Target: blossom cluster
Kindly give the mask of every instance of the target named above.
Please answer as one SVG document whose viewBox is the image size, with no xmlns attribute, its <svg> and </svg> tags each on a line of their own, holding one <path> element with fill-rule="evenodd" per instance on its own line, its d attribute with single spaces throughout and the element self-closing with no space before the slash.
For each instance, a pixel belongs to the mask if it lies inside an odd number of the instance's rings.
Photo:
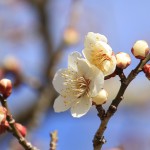
<svg viewBox="0 0 150 150">
<path fill-rule="evenodd" d="M 126 53 L 120 52 L 116 55 L 109 44 L 107 39 L 105 36 L 98 33 L 89 32 L 85 38 L 84 44 L 84 48 L 82 52 L 83 56 L 78 52 L 71 53 L 68 57 L 68 68 L 58 70 L 55 75 L 53 81 L 53 85 L 56 90 L 60 95 L 56 99 L 54 103 L 54 108 L 55 112 L 62 112 L 71 109 L 71 113 L 73 117 L 80 117 L 84 115 L 88 112 L 92 105 L 100 105 L 105 104 L 108 98 L 108 94 L 104 87 L 104 81 L 107 76 L 111 77 L 115 72 L 116 68 L 125 69 L 130 65 L 131 61 L 130 56 Z M 144 46 L 141 46 L 140 40 L 139 42 L 135 43 L 132 49 L 132 53 L 138 58 L 143 59 L 149 52 L 149 50 L 146 42 L 144 40 Z"/>
</svg>

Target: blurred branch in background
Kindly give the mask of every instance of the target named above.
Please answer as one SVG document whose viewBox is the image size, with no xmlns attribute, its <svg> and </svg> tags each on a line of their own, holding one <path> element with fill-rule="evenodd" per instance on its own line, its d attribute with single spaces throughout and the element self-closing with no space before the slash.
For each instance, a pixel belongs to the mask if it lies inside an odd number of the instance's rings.
<svg viewBox="0 0 150 150">
<path fill-rule="evenodd" d="M 53 103 L 53 100 L 56 98 L 57 94 L 54 90 L 52 84 L 52 79 L 55 69 L 55 68 L 60 61 L 63 55 L 65 48 L 69 45 L 74 44 L 78 42 L 78 36 L 77 32 L 70 27 L 71 26 L 73 26 L 73 24 L 69 25 L 66 29 L 64 33 L 64 36 L 62 36 L 62 40 L 61 40 L 60 44 L 56 50 L 54 48 L 52 41 L 51 25 L 52 19 L 53 18 L 49 17 L 47 13 L 46 8 L 48 1 L 46 0 L 28 0 L 29 3 L 34 7 L 37 9 L 39 17 L 40 27 L 39 29 L 40 33 L 43 38 L 45 46 L 45 52 L 47 59 L 47 63 L 45 71 L 45 79 L 46 83 L 42 88 L 40 85 L 39 92 L 39 98 L 33 106 L 28 111 L 29 113 L 23 116 L 25 117 L 24 119 L 22 116 L 22 114 L 18 116 L 18 120 L 25 120 L 25 119 L 26 117 L 27 122 L 29 122 L 28 126 L 30 129 L 36 125 L 40 122 L 40 119 L 37 119 L 37 117 L 40 118 L 40 116 L 48 110 Z M 68 22 L 73 18 L 75 10 L 73 9 L 71 14 L 70 19 Z M 78 1 L 73 1 L 72 5 L 73 5 Z M 72 39 L 74 41 L 69 41 Z"/>
</svg>

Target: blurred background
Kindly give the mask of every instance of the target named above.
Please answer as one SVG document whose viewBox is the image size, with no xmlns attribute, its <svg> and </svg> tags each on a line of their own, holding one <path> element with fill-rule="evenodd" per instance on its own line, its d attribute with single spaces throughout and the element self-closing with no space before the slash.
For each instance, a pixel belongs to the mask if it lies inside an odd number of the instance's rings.
<svg viewBox="0 0 150 150">
<path fill-rule="evenodd" d="M 150 45 L 150 15 L 149 11 L 150 5 L 150 0 L 126 0 L 122 1 L 118 0 L 108 0 L 104 1 L 100 0 L 0 0 L 0 77 L 3 78 L 5 77 L 11 79 L 14 85 L 13 92 L 8 101 L 9 107 L 16 121 L 21 123 L 26 126 L 28 130 L 28 134 L 27 138 L 36 146 L 42 150 L 49 149 L 50 138 L 49 133 L 56 129 L 58 133 L 59 142 L 58 140 L 57 150 L 91 150 L 93 137 L 99 125 L 99 119 L 96 111 L 94 107 L 85 116 L 78 119 L 72 118 L 69 111 L 62 113 L 54 113 L 52 106 L 54 100 L 58 95 L 54 90 L 51 83 L 53 76 L 57 69 L 67 67 L 67 58 L 69 53 L 75 50 L 81 52 L 84 46 L 84 38 L 88 31 L 97 32 L 105 35 L 108 39 L 109 44 L 113 49 L 115 53 L 122 51 L 129 53 L 132 59 L 132 63 L 125 71 L 126 75 L 135 67 L 138 62 L 131 54 L 130 50 L 136 40 L 145 39 Z M 124 99 L 115 115 L 110 121 L 105 136 L 107 142 L 102 149 L 106 150 L 116 150 L 112 148 L 117 148 L 121 150 L 149 150 L 150 148 L 150 84 L 143 73 L 141 73 L 131 84 L 124 95 Z M 0 150 L 22 150 L 14 137 L 8 133 L 0 136 Z M 107 109 L 112 100 L 116 95 L 120 85 L 119 77 L 116 77 L 105 82 L 105 87 L 109 94 L 109 101 L 104 107 Z"/>
</svg>

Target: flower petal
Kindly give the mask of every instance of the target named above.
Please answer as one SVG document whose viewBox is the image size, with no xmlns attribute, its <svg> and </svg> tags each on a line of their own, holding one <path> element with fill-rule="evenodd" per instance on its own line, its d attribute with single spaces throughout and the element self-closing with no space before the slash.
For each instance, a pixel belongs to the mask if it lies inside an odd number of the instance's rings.
<svg viewBox="0 0 150 150">
<path fill-rule="evenodd" d="M 64 97 L 60 95 L 61 96 L 59 96 L 55 99 L 53 107 L 55 112 L 62 112 L 67 110 L 71 107 L 73 99 L 72 101 L 72 99 L 64 98 Z"/>
<path fill-rule="evenodd" d="M 78 59 L 78 69 L 79 75 L 80 73 L 82 77 L 83 76 L 88 79 L 90 80 L 89 95 L 92 96 L 92 97 L 97 95 L 101 89 L 102 87 L 103 89 L 104 81 L 104 76 L 103 72 L 93 65 L 91 65 L 85 60 L 87 59 Z"/>
<path fill-rule="evenodd" d="M 55 89 L 58 93 L 61 93 L 65 88 L 66 90 L 66 86 L 64 85 L 65 79 L 66 78 L 62 77 L 62 74 L 66 72 L 68 69 L 59 69 L 56 73 L 54 77 L 52 82 Z"/>
<path fill-rule="evenodd" d="M 98 33 L 89 32 L 85 38 L 84 44 L 85 48 L 89 49 L 93 49 L 93 47 L 94 47 L 96 42 L 101 41 L 105 42 L 106 44 L 107 42 L 107 38 L 105 36 Z"/>
<path fill-rule="evenodd" d="M 104 84 L 104 73 L 103 75 L 102 71 L 98 70 L 98 71 L 95 75 L 94 77 L 93 75 L 93 80 L 91 80 L 90 87 L 91 98 L 92 97 L 97 96 L 97 95 L 102 88 L 103 88 Z"/>
<path fill-rule="evenodd" d="M 68 65 L 69 69 L 71 69 L 75 71 L 77 71 L 77 58 L 82 58 L 82 55 L 78 52 L 75 52 L 71 53 L 68 57 Z"/>
<path fill-rule="evenodd" d="M 78 100 L 77 102 L 73 104 L 71 108 L 71 112 L 72 116 L 78 118 L 86 114 L 89 110 L 92 105 L 92 101 L 88 98 L 90 97 L 85 96 L 79 99 Z"/>
<path fill-rule="evenodd" d="M 106 61 L 103 63 L 104 69 L 104 70 L 108 70 L 104 72 L 104 75 L 107 76 L 111 74 L 115 71 L 117 62 L 116 59 L 117 58 L 113 55 L 112 54 L 111 61 Z"/>
</svg>

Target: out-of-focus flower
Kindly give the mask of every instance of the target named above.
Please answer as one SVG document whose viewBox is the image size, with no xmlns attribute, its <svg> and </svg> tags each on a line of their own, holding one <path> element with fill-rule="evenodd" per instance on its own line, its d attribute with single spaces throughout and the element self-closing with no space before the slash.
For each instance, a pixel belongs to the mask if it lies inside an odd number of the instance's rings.
<svg viewBox="0 0 150 150">
<path fill-rule="evenodd" d="M 71 45 L 76 44 L 79 40 L 79 34 L 74 28 L 70 27 L 66 29 L 63 36 L 63 39 L 66 44 Z"/>
<path fill-rule="evenodd" d="M 117 66 L 119 68 L 124 69 L 128 67 L 131 63 L 131 59 L 129 55 L 129 54 L 122 52 L 118 52 L 120 53 L 116 54 Z"/>
<path fill-rule="evenodd" d="M 99 92 L 103 86 L 104 82 L 104 76 L 102 72 L 99 69 L 92 65 L 88 63 L 85 59 L 81 58 L 81 57 L 80 53 L 76 52 L 75 52 L 70 55 L 69 54 L 68 63 L 68 68 L 66 69 L 62 69 L 58 70 L 54 77 L 53 81 L 53 85 L 57 92 L 61 95 L 55 100 L 54 104 L 54 108 L 55 112 L 60 112 L 65 111 L 71 108 L 71 113 L 73 117 L 80 117 L 87 113 L 90 108 L 92 104 L 92 100 L 91 98 L 96 96 Z"/>
<path fill-rule="evenodd" d="M 85 47 L 83 51 L 83 54 L 88 61 L 92 64 L 96 66 L 98 68 L 103 72 L 105 76 L 107 76 L 111 74 L 115 71 L 116 65 L 116 59 L 113 52 L 111 47 L 106 43 L 107 41 L 106 37 L 102 35 L 94 33 L 91 34 L 91 33 L 92 32 L 88 33 L 85 39 L 84 47 L 85 45 Z M 98 37 L 100 38 L 97 38 Z"/>
<path fill-rule="evenodd" d="M 10 80 L 8 79 L 3 79 L 1 80 L 0 81 L 0 93 L 4 96 L 2 97 L 7 98 L 9 95 L 10 97 L 10 95 L 12 91 L 12 84 Z"/>
<path fill-rule="evenodd" d="M 25 137 L 27 133 L 27 132 L 26 128 L 22 125 L 18 123 L 15 124 L 16 127 L 23 137 Z"/>
<path fill-rule="evenodd" d="M 12 56 L 7 56 L 4 60 L 3 66 L 6 71 L 11 72 L 17 73 L 20 72 L 20 67 L 19 63 L 16 58 L 15 58 Z"/>
<path fill-rule="evenodd" d="M 145 66 L 144 64 L 143 71 L 148 79 L 150 80 L 150 64 L 146 64 Z"/>
<path fill-rule="evenodd" d="M 104 89 L 102 89 L 98 94 L 97 96 L 92 98 L 92 101 L 97 105 L 101 105 L 105 103 L 106 103 L 106 102 L 108 98 L 108 94 L 106 90 Z"/>
<path fill-rule="evenodd" d="M 142 40 L 138 40 L 138 42 L 137 40 L 133 46 L 132 50 L 131 50 L 134 56 L 139 59 L 144 59 L 147 55 L 149 53 L 149 49 L 150 50 L 148 45 L 146 41 Z"/>
</svg>

